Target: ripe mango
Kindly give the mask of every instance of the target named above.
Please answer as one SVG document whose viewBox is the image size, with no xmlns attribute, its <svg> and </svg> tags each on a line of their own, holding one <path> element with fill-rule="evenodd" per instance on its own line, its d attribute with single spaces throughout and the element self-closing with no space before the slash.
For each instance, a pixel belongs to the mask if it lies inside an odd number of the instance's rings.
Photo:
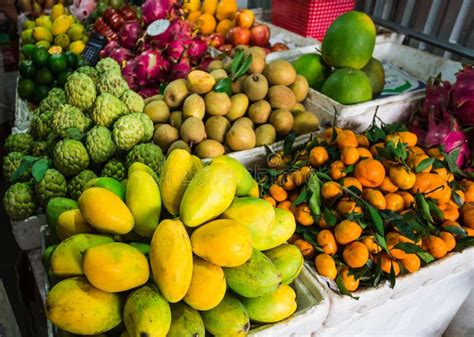
<svg viewBox="0 0 474 337">
<path fill-rule="evenodd" d="M 53 20 L 53 22 L 59 17 L 64 14 L 64 6 L 62 3 L 58 3 L 53 6 L 52 5 L 51 12 L 51 20 Z"/>
<path fill-rule="evenodd" d="M 77 41 L 74 41 L 70 43 L 68 47 L 68 51 L 70 51 L 75 54 L 78 55 L 82 54 L 85 48 L 85 42 L 81 40 Z"/>
<path fill-rule="evenodd" d="M 275 208 L 275 221 L 273 226 L 270 231 L 259 237 L 257 240 L 259 242 L 260 250 L 266 250 L 271 249 L 280 245 L 286 242 L 294 233 L 296 228 L 296 224 L 294 216 L 290 211 L 283 209 L 279 208 Z"/>
<path fill-rule="evenodd" d="M 50 44 L 53 40 L 53 36 L 50 30 L 47 28 L 39 26 L 38 26 L 34 28 L 33 29 L 32 34 L 33 38 L 37 41 L 46 41 Z"/>
<path fill-rule="evenodd" d="M 250 323 L 248 314 L 242 303 L 235 297 L 228 292 L 218 306 L 210 310 L 201 312 L 201 316 L 203 320 L 205 328 L 216 337 L 243 337 L 247 335 L 250 328 Z"/>
<path fill-rule="evenodd" d="M 57 246 L 51 257 L 51 268 L 54 275 L 61 277 L 79 276 L 84 274 L 82 266 L 83 253 L 89 248 L 107 243 L 113 242 L 113 239 L 108 236 L 92 234 L 76 234 L 66 239 Z"/>
<path fill-rule="evenodd" d="M 161 211 L 161 197 L 158 185 L 150 174 L 143 171 L 134 171 L 128 178 L 126 192 L 126 203 L 133 215 L 135 223 L 134 230 L 136 232 L 142 236 L 151 238 L 158 224 Z"/>
<path fill-rule="evenodd" d="M 250 232 L 243 226 L 233 220 L 222 219 L 212 221 L 196 229 L 191 236 L 191 243 L 194 254 L 209 262 L 219 266 L 230 267 L 234 267 L 242 265 L 249 259 L 252 254 L 252 238 Z"/>
<path fill-rule="evenodd" d="M 248 196 L 258 198 L 260 196 L 259 185 L 257 181 L 255 180 L 253 180 L 253 185 L 251 189 L 248 194 Z"/>
<path fill-rule="evenodd" d="M 76 234 L 85 233 L 92 233 L 93 229 L 85 220 L 81 214 L 79 209 L 72 209 L 64 212 L 59 215 L 57 225 L 57 232 L 58 236 L 61 241 L 65 240 L 66 238 Z"/>
<path fill-rule="evenodd" d="M 64 212 L 68 210 L 74 209 L 78 209 L 78 203 L 74 200 L 66 198 L 60 197 L 56 197 L 51 199 L 50 199 L 47 205 L 46 209 L 46 213 L 47 223 L 50 230 L 53 236 L 57 236 L 57 224 L 59 216 Z"/>
<path fill-rule="evenodd" d="M 67 33 L 71 41 L 78 41 L 82 39 L 84 35 L 84 27 L 82 24 L 78 23 L 73 23 L 69 29 L 68 28 Z"/>
<path fill-rule="evenodd" d="M 128 176 L 130 176 L 133 172 L 138 171 L 143 171 L 151 175 L 155 181 L 155 182 L 159 184 L 160 180 L 156 172 L 147 165 L 140 162 L 136 162 L 131 165 L 130 166 L 128 170 Z"/>
<path fill-rule="evenodd" d="M 212 159 L 212 163 L 222 163 L 226 164 L 235 176 L 236 180 L 236 196 L 247 196 L 251 191 L 254 186 L 254 181 L 249 171 L 237 160 L 233 158 L 226 155 L 222 155 Z"/>
<path fill-rule="evenodd" d="M 168 156 L 164 164 L 161 176 L 160 186 L 163 197 L 163 204 L 170 214 L 175 216 L 178 214 L 181 200 L 187 187 L 195 173 L 196 172 L 194 162 L 191 155 L 187 151 L 180 149 L 174 149 Z"/>
<path fill-rule="evenodd" d="M 226 289 L 226 282 L 223 271 L 221 267 L 203 260 L 198 257 L 194 257 L 193 262 L 193 273 L 190 286 L 184 300 L 188 305 L 197 310 L 210 310 L 219 304 L 225 295 Z"/>
<path fill-rule="evenodd" d="M 119 294 L 105 292 L 94 287 L 83 277 L 75 277 L 63 280 L 56 284 L 48 293 L 45 306 L 48 319 L 52 321 L 57 327 L 68 332 L 81 335 L 90 335 L 103 333 L 113 328 L 121 323 L 122 319 L 122 302 Z"/>
<path fill-rule="evenodd" d="M 181 300 L 186 294 L 191 283 L 193 268 L 193 261 L 191 245 L 189 237 L 183 224 L 180 220 L 170 220 L 166 219 L 161 222 L 156 229 L 151 242 L 150 261 L 154 279 L 164 297 L 171 303 L 175 303 Z"/>
<path fill-rule="evenodd" d="M 169 337 L 205 337 L 205 327 L 199 312 L 193 309 L 184 303 L 182 302 L 178 302 L 180 303 L 170 304 L 171 310 L 172 319 L 170 328 L 166 336 Z"/>
<path fill-rule="evenodd" d="M 139 250 L 127 244 L 118 242 L 115 242 L 89 248 L 85 252 L 83 258 L 83 268 L 85 275 L 90 283 L 97 288 L 109 292 L 120 292 L 129 290 L 140 286 L 146 283 L 149 277 L 149 268 L 147 259 Z"/>
<path fill-rule="evenodd" d="M 49 16 L 47 15 L 41 15 L 35 19 L 35 26 L 37 27 L 41 27 L 45 28 L 49 30 L 52 26 L 52 22 Z"/>
<path fill-rule="evenodd" d="M 265 295 L 275 291 L 282 280 L 282 276 L 272 261 L 261 252 L 255 249 L 254 249 L 251 257 L 247 262 L 240 266 L 232 268 L 224 268 L 224 272 L 228 287 L 241 296 L 252 298 Z"/>
<path fill-rule="evenodd" d="M 189 227 L 196 227 L 201 225 L 206 222 L 215 218 L 224 212 L 232 202 L 235 195 L 236 185 L 234 174 L 229 170 L 227 165 L 220 163 L 214 163 L 197 171 L 184 193 L 180 206 L 180 216 L 184 224 Z"/>
<path fill-rule="evenodd" d="M 253 322 L 264 323 L 271 323 L 280 321 L 292 315 L 297 310 L 296 296 L 295 291 L 290 286 L 281 284 L 275 292 L 255 298 L 243 298 L 241 303 L 246 307 L 249 317 Z"/>
<path fill-rule="evenodd" d="M 250 197 L 246 197 L 242 198 L 235 198 L 231 205 L 225 211 L 221 216 L 222 218 L 234 220 L 247 228 L 252 235 L 253 244 L 256 249 L 262 250 L 265 246 L 262 242 L 268 240 L 266 236 L 270 231 L 274 224 L 275 220 L 275 211 L 272 205 L 267 201 L 262 199 Z"/>
<path fill-rule="evenodd" d="M 204 168 L 204 165 L 200 158 L 194 155 L 192 155 L 193 164 L 196 172 L 197 171 L 200 169 Z"/>
<path fill-rule="evenodd" d="M 99 187 L 104 188 L 112 192 L 118 196 L 121 200 L 125 200 L 125 187 L 117 180 L 113 178 L 109 177 L 100 177 L 89 180 L 84 187 L 83 192 L 88 189 L 92 187 Z"/>
<path fill-rule="evenodd" d="M 132 214 L 123 201 L 115 194 L 104 188 L 98 187 L 93 187 L 85 190 L 80 197 L 78 203 L 81 213 L 87 222 L 95 229 L 103 233 L 118 234 L 125 234 L 131 231 L 134 225 L 134 219 Z"/>
<path fill-rule="evenodd" d="M 124 309 L 124 320 L 125 326 L 130 337 L 139 337 L 148 336 L 165 337 L 170 327 L 171 321 L 171 317 L 170 306 L 160 293 L 154 284 L 149 284 L 136 290 L 129 295 L 126 301 Z"/>
<path fill-rule="evenodd" d="M 67 31 L 71 26 L 73 22 L 72 17 L 68 15 L 63 14 L 55 19 L 53 22 L 51 32 L 52 30 L 52 34 L 56 36 L 57 35 L 66 33 Z"/>
<path fill-rule="evenodd" d="M 279 246 L 264 252 L 264 253 L 273 263 L 282 275 L 282 284 L 290 284 L 297 278 L 303 267 L 304 259 L 299 248 L 294 245 L 290 244 L 283 244 Z"/>
</svg>

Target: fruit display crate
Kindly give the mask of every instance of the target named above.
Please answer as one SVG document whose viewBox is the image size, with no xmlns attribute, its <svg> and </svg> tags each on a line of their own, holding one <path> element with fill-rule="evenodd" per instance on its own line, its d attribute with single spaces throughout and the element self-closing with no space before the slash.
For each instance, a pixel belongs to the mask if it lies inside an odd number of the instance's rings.
<svg viewBox="0 0 474 337">
<path fill-rule="evenodd" d="M 308 97 L 304 103 L 307 109 L 317 114 L 321 122 L 333 122 L 335 111 L 337 112 L 337 126 L 363 132 L 372 122 L 373 117 L 377 109 L 377 116 L 386 123 L 390 123 L 399 121 L 406 117 L 414 110 L 425 95 L 426 81 L 431 77 L 436 77 L 439 73 L 444 80 L 454 81 L 456 72 L 463 68 L 461 63 L 441 58 L 417 49 L 391 42 L 376 44 L 373 56 L 382 61 L 386 73 L 385 86 L 391 91 L 388 96 L 385 90 L 381 96 L 370 101 L 351 105 L 343 105 L 315 90 L 310 89 Z"/>
<path fill-rule="evenodd" d="M 374 336 L 387 334 L 401 336 L 441 336 L 474 287 L 474 246 L 461 252 L 452 253 L 440 260 L 436 261 L 414 273 L 402 276 L 396 279 L 395 288 L 390 288 L 388 283 L 381 284 L 378 288 L 367 288 L 356 291 L 352 294 L 360 298 L 357 300 L 335 293 L 320 275 L 316 273 L 313 265 L 307 264 L 314 282 L 323 286 L 325 293 L 329 298 L 330 306 L 328 315 L 321 328 L 314 336 L 351 336 L 355 335 Z"/>
<path fill-rule="evenodd" d="M 37 213 L 39 214 L 30 217 L 26 219 L 17 221 L 13 220 L 10 220 L 12 231 L 16 241 L 18 245 L 22 250 L 29 251 L 29 250 L 41 248 L 41 234 L 40 230 L 42 226 L 46 225 L 46 215 L 43 213 Z"/>
</svg>

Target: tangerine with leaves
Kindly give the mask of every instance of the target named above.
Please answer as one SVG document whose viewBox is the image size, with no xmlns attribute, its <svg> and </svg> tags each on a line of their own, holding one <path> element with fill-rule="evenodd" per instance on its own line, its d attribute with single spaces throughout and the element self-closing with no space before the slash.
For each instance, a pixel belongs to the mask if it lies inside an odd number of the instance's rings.
<svg viewBox="0 0 474 337">
<path fill-rule="evenodd" d="M 346 168 L 343 162 L 341 161 L 333 161 L 330 166 L 330 170 L 329 174 L 332 179 L 334 180 L 338 180 L 345 177 L 347 174 L 345 171 Z"/>
<path fill-rule="evenodd" d="M 403 143 L 407 144 L 408 147 L 411 147 L 416 145 L 418 140 L 417 135 L 414 133 L 407 131 L 401 131 L 396 133 Z"/>
<path fill-rule="evenodd" d="M 307 258 L 312 258 L 315 254 L 316 251 L 314 247 L 308 242 L 302 239 L 298 239 L 293 242 L 294 246 L 295 245 L 299 248 L 304 258 L 309 259 Z"/>
<path fill-rule="evenodd" d="M 349 220 L 343 220 L 334 227 L 334 233 L 336 240 L 339 244 L 346 245 L 356 240 L 360 237 L 362 233 L 362 229 L 360 225 L 356 222 Z"/>
<path fill-rule="evenodd" d="M 359 286 L 359 279 L 355 279 L 354 275 L 350 273 L 348 268 L 344 266 L 341 272 L 342 281 L 347 291 L 353 292 L 357 290 Z"/>
<path fill-rule="evenodd" d="M 328 200 L 333 199 L 341 195 L 342 195 L 342 187 L 338 183 L 331 181 L 324 183 L 321 188 L 321 194 L 323 198 Z"/>
<path fill-rule="evenodd" d="M 445 231 L 441 231 L 439 235 L 440 239 L 446 244 L 447 250 L 449 252 L 453 250 L 456 246 L 456 241 L 453 235 L 453 234 L 450 233 Z"/>
<path fill-rule="evenodd" d="M 342 180 L 342 186 L 348 188 L 352 186 L 356 188 L 360 191 L 364 190 L 363 189 L 361 184 L 358 179 L 357 179 L 353 177 L 347 177 Z"/>
<path fill-rule="evenodd" d="M 369 256 L 369 252 L 366 246 L 362 243 L 358 241 L 354 241 L 345 247 L 343 253 L 343 258 L 345 262 L 349 267 L 354 268 L 359 268 L 363 266 L 367 263 Z"/>
<path fill-rule="evenodd" d="M 401 189 L 403 190 L 407 190 L 413 187 L 415 183 L 416 179 L 416 175 L 411 171 L 407 170 L 404 166 L 401 165 L 391 166 L 389 173 L 391 181 Z"/>
<path fill-rule="evenodd" d="M 397 261 L 391 258 L 386 252 L 381 252 L 383 253 L 379 254 L 377 260 L 379 261 L 381 269 L 384 273 L 390 274 L 392 269 L 393 269 L 394 275 L 398 276 L 400 272 L 400 267 Z"/>
<path fill-rule="evenodd" d="M 373 158 L 373 156 L 371 152 L 366 148 L 362 147 L 357 147 L 357 150 L 359 154 L 359 159 L 364 159 Z"/>
<path fill-rule="evenodd" d="M 323 276 L 331 279 L 335 279 L 337 275 L 337 271 L 334 259 L 328 254 L 324 253 L 316 256 L 315 261 L 316 268 L 319 274 Z"/>
<path fill-rule="evenodd" d="M 409 273 L 413 273 L 419 270 L 421 265 L 421 262 L 419 257 L 415 254 L 406 254 L 404 258 L 400 260 L 403 266 Z"/>
<path fill-rule="evenodd" d="M 425 241 L 428 251 L 434 258 L 439 259 L 443 257 L 447 254 L 448 250 L 448 248 L 445 242 L 440 238 L 432 235 L 424 239 L 424 243 Z"/>
<path fill-rule="evenodd" d="M 309 156 L 308 160 L 310 165 L 315 168 L 323 166 L 327 161 L 329 159 L 329 155 L 327 151 L 324 147 L 320 146 L 315 146 L 317 147 L 312 148 L 309 154 Z"/>
<path fill-rule="evenodd" d="M 366 236 L 368 237 L 364 237 L 361 241 L 367 248 L 369 252 L 369 253 L 374 254 L 380 253 L 382 249 L 375 240 L 374 236 Z"/>
<path fill-rule="evenodd" d="M 368 139 L 365 135 L 361 134 L 357 134 L 356 137 L 358 145 L 356 146 L 363 148 L 369 148 L 370 144 L 369 140 Z"/>
<path fill-rule="evenodd" d="M 335 238 L 333 234 L 330 230 L 324 229 L 317 234 L 316 240 L 326 254 L 333 255 L 337 253 L 337 248 L 338 250 L 337 244 Z"/>
<path fill-rule="evenodd" d="M 337 134 L 336 142 L 339 148 L 342 149 L 346 147 L 356 147 L 358 146 L 358 142 L 356 137 L 353 131 L 349 130 L 344 130 Z"/>
<path fill-rule="evenodd" d="M 355 167 L 354 173 L 354 177 L 359 180 L 363 187 L 376 187 L 381 185 L 384 179 L 385 175 L 385 170 L 382 164 L 378 160 L 372 159 L 366 159 L 359 162 Z"/>
<path fill-rule="evenodd" d="M 359 159 L 359 152 L 356 147 L 348 146 L 349 147 L 344 147 L 341 152 L 341 161 L 346 165 L 352 165 L 356 163 Z"/>
</svg>

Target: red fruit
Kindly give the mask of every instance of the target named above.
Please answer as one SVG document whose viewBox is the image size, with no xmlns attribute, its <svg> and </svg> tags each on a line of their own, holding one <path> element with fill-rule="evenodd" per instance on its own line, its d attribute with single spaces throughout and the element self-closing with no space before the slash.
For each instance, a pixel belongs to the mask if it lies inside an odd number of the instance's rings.
<svg viewBox="0 0 474 337">
<path fill-rule="evenodd" d="M 452 102 L 454 106 L 456 116 L 465 124 L 474 124 L 474 69 L 472 65 L 465 65 L 462 71 L 458 72 L 456 75 L 456 81 L 454 84 L 451 92 Z"/>
<path fill-rule="evenodd" d="M 121 28 L 120 33 L 120 39 L 122 43 L 122 45 L 126 48 L 133 49 L 137 41 L 140 37 L 142 33 L 141 27 L 139 23 L 135 21 L 130 21 L 132 22 L 128 22 Z"/>
<path fill-rule="evenodd" d="M 100 34 L 102 35 L 102 32 L 107 28 L 109 28 L 108 24 L 105 22 L 103 18 L 99 18 L 95 21 L 94 26 L 94 30 Z"/>
<path fill-rule="evenodd" d="M 161 19 L 166 19 L 167 15 L 170 5 L 167 0 L 146 0 L 142 5 L 142 12 L 143 18 L 146 24 L 149 24 L 156 20 Z"/>
<path fill-rule="evenodd" d="M 223 34 L 219 33 L 215 33 L 209 36 L 209 45 L 217 49 L 218 49 L 223 45 L 225 44 L 225 37 Z"/>
<path fill-rule="evenodd" d="M 192 41 L 188 48 L 187 53 L 192 63 L 195 64 L 199 63 L 200 60 L 206 53 L 208 45 L 205 41 L 198 37 L 195 37 Z"/>
<path fill-rule="evenodd" d="M 250 43 L 251 37 L 251 32 L 249 29 L 240 27 L 233 27 L 228 33 L 228 39 L 231 44 L 235 46 L 238 45 L 247 45 Z"/>
<path fill-rule="evenodd" d="M 284 51 L 289 50 L 289 48 L 286 44 L 278 42 L 279 43 L 275 43 L 271 48 L 272 53 L 273 52 Z"/>
<path fill-rule="evenodd" d="M 120 8 L 119 11 L 120 15 L 127 21 L 131 21 L 136 19 L 137 18 L 135 10 L 128 4 L 127 4 Z"/>
<path fill-rule="evenodd" d="M 268 26 L 263 24 L 257 24 L 252 27 L 250 31 L 251 32 L 250 41 L 252 45 L 257 46 L 264 47 L 268 45 L 270 37 L 270 30 Z"/>
</svg>

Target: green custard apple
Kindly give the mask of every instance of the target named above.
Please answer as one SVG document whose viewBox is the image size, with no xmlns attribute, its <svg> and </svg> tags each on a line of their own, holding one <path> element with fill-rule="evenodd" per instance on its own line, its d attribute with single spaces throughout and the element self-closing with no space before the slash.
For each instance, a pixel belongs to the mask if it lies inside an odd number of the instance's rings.
<svg viewBox="0 0 474 337">
<path fill-rule="evenodd" d="M 53 111 L 61 105 L 66 103 L 66 96 L 64 90 L 60 88 L 54 88 L 50 90 L 48 94 L 40 103 L 37 110 L 41 113 L 44 113 L 49 111 Z"/>
<path fill-rule="evenodd" d="M 164 156 L 161 149 L 158 145 L 151 143 L 146 143 L 134 146 L 126 156 L 126 167 L 130 167 L 134 162 L 139 162 L 148 165 L 154 172 L 159 172 L 163 162 L 164 162 Z"/>
<path fill-rule="evenodd" d="M 111 94 L 119 98 L 125 91 L 129 89 L 127 82 L 123 79 L 120 73 L 110 72 L 105 73 L 101 74 L 98 80 L 97 85 L 98 90 L 100 94 L 107 93 Z"/>
<path fill-rule="evenodd" d="M 25 155 L 20 152 L 12 152 L 3 157 L 3 174 L 6 180 L 9 182 L 13 174 L 20 166 L 22 159 Z M 31 177 L 31 169 L 25 172 L 18 177 L 17 181 L 21 182 L 29 180 Z"/>
<path fill-rule="evenodd" d="M 112 133 L 113 139 L 115 143 L 120 150 L 127 151 L 131 149 L 135 145 L 141 142 L 144 136 L 144 128 L 142 122 L 138 119 L 133 116 L 135 114 L 129 114 L 119 118 L 114 124 Z"/>
<path fill-rule="evenodd" d="M 33 141 L 33 137 L 28 133 L 18 133 L 16 134 L 11 134 L 6 138 L 5 143 L 5 147 L 8 152 L 21 152 L 25 154 L 30 154 L 32 149 Z"/>
<path fill-rule="evenodd" d="M 98 74 L 101 76 L 106 73 L 114 73 L 121 74 L 121 68 L 119 64 L 113 59 L 109 57 L 106 57 L 97 62 L 95 68 Z"/>
<path fill-rule="evenodd" d="M 125 166 L 122 162 L 115 158 L 110 160 L 106 163 L 102 169 L 101 174 L 101 176 L 106 177 L 110 177 L 120 181 L 126 178 L 127 176 L 127 171 Z"/>
<path fill-rule="evenodd" d="M 126 90 L 122 95 L 120 98 L 121 100 L 126 106 L 129 112 L 135 113 L 139 113 L 143 112 L 144 108 L 144 101 L 142 97 L 137 93 L 132 90 Z"/>
<path fill-rule="evenodd" d="M 49 110 L 51 111 L 46 111 L 42 113 L 38 111 L 35 112 L 32 118 L 30 128 L 30 133 L 35 140 L 46 140 L 48 136 L 52 131 L 52 125 L 51 121 L 53 116 L 53 111 Z"/>
<path fill-rule="evenodd" d="M 73 176 L 77 174 L 81 171 L 87 168 L 89 164 L 89 156 L 86 149 L 82 143 L 76 140 L 66 139 L 58 142 L 55 146 L 53 154 L 54 160 L 54 166 L 62 173 L 66 176 Z"/>
<path fill-rule="evenodd" d="M 116 150 L 116 146 L 112 138 L 112 133 L 109 129 L 105 127 L 100 125 L 95 125 L 87 134 L 85 144 L 88 152 L 93 162 L 97 163 L 101 163 L 105 162 L 112 157 Z"/>
<path fill-rule="evenodd" d="M 118 118 L 126 113 L 126 107 L 118 98 L 111 94 L 107 93 L 103 93 L 97 97 L 96 101 L 91 112 L 91 117 L 95 124 L 101 125 L 106 127 L 110 127 Z"/>
<path fill-rule="evenodd" d="M 47 142 L 45 141 L 36 141 L 33 143 L 32 150 L 32 155 L 36 157 L 48 156 L 47 146 Z"/>
<path fill-rule="evenodd" d="M 142 113 L 135 113 L 131 115 L 142 123 L 144 131 L 144 135 L 141 141 L 142 142 L 149 142 L 153 138 L 154 130 L 154 124 L 150 117 L 146 114 Z"/>
<path fill-rule="evenodd" d="M 3 198 L 3 205 L 6 212 L 12 220 L 22 220 L 27 218 L 33 215 L 36 211 L 38 207 L 34 191 L 30 183 L 21 182 L 11 185 L 6 192 Z"/>
<path fill-rule="evenodd" d="M 79 175 L 74 176 L 69 182 L 67 186 L 68 196 L 77 201 L 81 194 L 86 183 L 93 179 L 97 178 L 97 175 L 92 171 L 87 169 L 82 171 L 78 174 Z"/>
<path fill-rule="evenodd" d="M 94 83 L 96 82 L 98 78 L 98 74 L 97 70 L 93 67 L 89 66 L 83 66 L 79 68 L 75 71 L 86 75 L 90 77 L 94 82 Z"/>
<path fill-rule="evenodd" d="M 68 103 L 82 110 L 89 109 L 93 104 L 96 98 L 96 88 L 94 83 L 92 79 L 88 76 L 81 73 L 75 72 L 68 77 L 64 90 L 66 95 L 66 99 Z"/>
<path fill-rule="evenodd" d="M 65 178 L 63 174 L 55 169 L 47 169 L 43 177 L 40 181 L 36 183 L 35 187 L 37 199 L 41 206 L 45 207 L 50 199 L 54 197 L 62 197 L 66 196 L 67 190 L 67 183 Z"/>
<path fill-rule="evenodd" d="M 73 128 L 79 129 L 80 133 L 84 131 L 86 122 L 84 114 L 76 107 L 68 104 L 64 104 L 54 111 L 52 118 L 52 127 L 54 132 L 62 138 L 68 137 L 67 130 Z"/>
</svg>

